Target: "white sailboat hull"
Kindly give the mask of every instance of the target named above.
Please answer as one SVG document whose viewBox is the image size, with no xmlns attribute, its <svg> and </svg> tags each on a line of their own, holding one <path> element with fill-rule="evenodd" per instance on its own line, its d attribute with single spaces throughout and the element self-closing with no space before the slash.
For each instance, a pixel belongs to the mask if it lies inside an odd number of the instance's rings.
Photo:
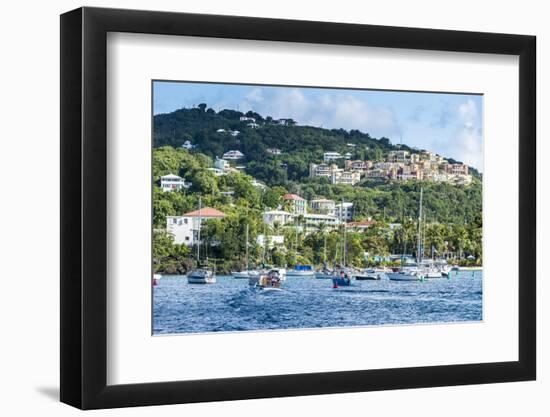
<svg viewBox="0 0 550 417">
<path fill-rule="evenodd" d="M 389 272 L 385 274 L 387 275 L 389 280 L 394 281 L 419 281 L 423 279 L 424 278 L 422 275 L 415 272 L 410 272 L 405 271 L 401 272 Z"/>
<path fill-rule="evenodd" d="M 187 279 L 189 284 L 211 284 L 216 283 L 216 278 L 211 271 L 205 270 L 194 270 L 187 275 Z"/>
<path fill-rule="evenodd" d="M 254 270 L 249 270 L 247 271 L 239 271 L 231 272 L 231 275 L 236 279 L 247 279 L 254 276 L 258 276 L 259 274 L 259 272 Z"/>
<path fill-rule="evenodd" d="M 288 270 L 286 273 L 287 276 L 298 277 L 311 277 L 315 275 L 315 273 L 313 270 L 309 271 L 295 270 Z"/>
</svg>

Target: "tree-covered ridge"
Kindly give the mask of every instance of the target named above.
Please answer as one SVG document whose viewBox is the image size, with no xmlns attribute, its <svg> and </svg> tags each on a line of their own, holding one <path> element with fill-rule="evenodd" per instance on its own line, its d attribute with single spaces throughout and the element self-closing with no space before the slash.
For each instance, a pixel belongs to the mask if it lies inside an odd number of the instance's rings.
<svg viewBox="0 0 550 417">
<path fill-rule="evenodd" d="M 308 176 L 310 163 L 322 161 L 324 152 L 333 151 L 343 154 L 350 152 L 353 159 L 361 160 L 382 161 L 390 151 L 399 150 L 416 151 L 406 145 L 393 145 L 388 138 L 375 138 L 358 130 L 326 129 L 318 127 L 297 125 L 295 121 L 287 118 L 284 126 L 268 116 L 264 117 L 254 112 L 243 113 L 235 110 L 222 110 L 217 112 L 201 103 L 197 108 L 184 108 L 170 113 L 154 115 L 154 148 L 168 145 L 177 148 L 189 141 L 196 146 L 195 150 L 212 158 L 221 157 L 225 151 L 240 150 L 245 156 L 240 162 L 245 164 L 248 173 L 272 186 L 290 181 L 302 181 Z M 259 127 L 255 129 L 248 126 L 251 121 L 239 119 L 243 116 L 254 118 Z M 281 149 L 281 155 L 273 155 L 266 151 L 270 148 Z M 239 131 L 237 135 L 217 132 L 221 129 L 230 132 Z M 471 167 L 470 172 L 480 179 L 480 174 Z M 459 162 L 451 158 L 446 159 L 451 163 Z"/>
</svg>

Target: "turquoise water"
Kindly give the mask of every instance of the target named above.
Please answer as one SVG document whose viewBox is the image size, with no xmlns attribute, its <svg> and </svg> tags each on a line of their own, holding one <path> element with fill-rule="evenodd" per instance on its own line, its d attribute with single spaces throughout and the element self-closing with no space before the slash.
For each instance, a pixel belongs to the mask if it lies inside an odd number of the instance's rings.
<svg viewBox="0 0 550 417">
<path fill-rule="evenodd" d="M 235 279 L 229 276 L 218 276 L 217 284 L 205 285 L 188 284 L 185 276 L 163 276 L 159 285 L 153 288 L 153 334 L 221 332 L 255 330 L 340 327 L 474 321 L 482 320 L 482 272 L 452 272 L 450 279 L 434 279 L 423 282 L 365 281 L 352 281 L 352 286 L 333 289 L 331 280 L 297 277 L 289 277 L 284 284 L 284 291 L 265 293 L 250 290 L 246 279 Z"/>
</svg>

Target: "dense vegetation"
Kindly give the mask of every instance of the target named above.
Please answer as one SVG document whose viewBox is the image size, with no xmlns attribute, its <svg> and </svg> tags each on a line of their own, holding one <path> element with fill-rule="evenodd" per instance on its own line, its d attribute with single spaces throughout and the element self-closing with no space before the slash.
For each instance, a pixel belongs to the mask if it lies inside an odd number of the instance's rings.
<svg viewBox="0 0 550 417">
<path fill-rule="evenodd" d="M 198 148 L 190 152 L 184 149 L 171 146 L 162 146 L 154 149 L 153 162 L 154 187 L 153 192 L 154 251 L 153 255 L 155 270 L 169 273 L 184 272 L 193 265 L 191 250 L 183 245 L 174 245 L 172 237 L 165 232 L 166 216 L 181 214 L 197 208 L 200 195 L 204 206 L 214 207 L 227 214 L 222 220 L 210 220 L 203 229 L 204 249 L 211 259 L 217 259 L 218 271 L 225 272 L 243 267 L 245 247 L 244 234 L 248 224 L 250 239 L 250 258 L 253 265 L 265 262 L 283 266 L 304 263 L 322 264 L 326 239 L 327 262 L 334 262 L 338 244 L 341 240 L 342 230 L 328 230 L 323 224 L 313 233 L 307 235 L 296 231 L 294 227 L 275 225 L 269 230 L 262 220 L 262 211 L 267 208 L 275 208 L 283 204 L 281 197 L 288 192 L 295 192 L 308 199 L 321 195 L 339 201 L 343 199 L 355 203 L 355 221 L 371 218 L 377 222 L 364 233 L 349 232 L 347 236 L 347 252 L 349 263 L 362 267 L 373 260 L 372 256 L 403 252 L 414 253 L 416 239 L 418 202 L 420 186 L 424 189 L 424 210 L 426 214 L 425 241 L 426 254 L 433 248 L 439 252 L 452 251 L 465 256 L 473 254 L 479 264 L 482 257 L 481 233 L 482 223 L 481 182 L 477 179 L 468 187 L 428 182 L 381 182 L 365 181 L 355 186 L 333 185 L 322 181 L 303 178 L 299 181 L 285 178 L 263 189 L 253 186 L 251 175 L 239 172 L 217 177 L 207 169 L 213 165 L 212 154 L 208 155 Z M 178 174 L 194 184 L 190 189 L 174 192 L 162 192 L 158 186 L 159 177 L 169 173 Z M 256 242 L 257 235 L 267 233 L 285 235 L 285 245 L 265 252 Z M 390 223 L 401 223 L 401 228 L 390 229 Z M 233 195 L 221 194 L 225 191 L 233 191 Z M 304 220 L 298 217 L 298 224 Z M 366 251 L 371 258 L 365 258 Z"/>
</svg>

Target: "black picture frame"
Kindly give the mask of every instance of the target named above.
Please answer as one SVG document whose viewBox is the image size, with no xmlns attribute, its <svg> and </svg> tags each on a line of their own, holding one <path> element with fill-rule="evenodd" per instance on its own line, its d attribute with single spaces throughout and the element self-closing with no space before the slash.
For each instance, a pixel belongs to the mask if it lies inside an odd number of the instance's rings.
<svg viewBox="0 0 550 417">
<path fill-rule="evenodd" d="M 532 36 L 395 27 L 242 17 L 96 8 L 85 7 L 63 14 L 61 18 L 61 344 L 61 401 L 82 409 L 89 409 L 307 395 L 532 380 L 536 378 L 536 61 L 536 38 Z M 514 55 L 519 56 L 519 254 L 519 361 L 403 368 L 248 377 L 107 386 L 107 290 L 106 279 L 107 239 L 107 122 L 106 99 L 107 92 L 106 49 L 107 32 L 120 32 L 328 44 Z"/>
</svg>

